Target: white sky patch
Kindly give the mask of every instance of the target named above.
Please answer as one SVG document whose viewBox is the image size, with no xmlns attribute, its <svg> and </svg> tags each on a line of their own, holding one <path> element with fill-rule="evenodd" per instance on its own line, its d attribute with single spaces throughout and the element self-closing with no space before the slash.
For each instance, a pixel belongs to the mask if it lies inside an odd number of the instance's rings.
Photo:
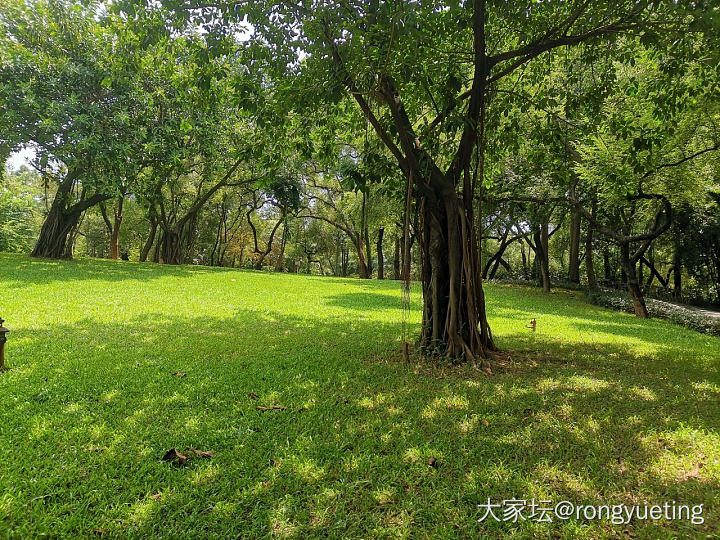
<svg viewBox="0 0 720 540">
<path fill-rule="evenodd" d="M 30 166 L 30 163 L 34 158 L 36 154 L 35 150 L 32 148 L 25 148 L 21 150 L 13 153 L 9 157 L 6 163 L 7 168 L 12 171 L 17 170 L 23 166 L 23 165 Z"/>
</svg>

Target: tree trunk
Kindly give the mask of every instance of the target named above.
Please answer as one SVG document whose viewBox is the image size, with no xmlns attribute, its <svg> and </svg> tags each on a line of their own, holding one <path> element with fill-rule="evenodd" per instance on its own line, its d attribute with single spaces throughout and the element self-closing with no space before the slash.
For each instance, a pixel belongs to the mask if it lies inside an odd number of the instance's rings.
<svg viewBox="0 0 720 540">
<path fill-rule="evenodd" d="M 358 274 L 361 279 L 370 279 L 371 277 L 370 271 L 365 255 L 363 245 L 363 239 L 359 237 L 355 239 L 354 245 L 356 249 L 358 261 Z"/>
<path fill-rule="evenodd" d="M 161 233 L 160 244 L 159 262 L 172 265 L 179 265 L 183 263 L 183 257 L 182 234 L 174 228 L 168 228 Z"/>
<path fill-rule="evenodd" d="M 604 276 L 606 282 L 609 282 L 613 280 L 613 275 L 610 263 L 609 252 L 606 247 L 603 251 Z"/>
<path fill-rule="evenodd" d="M 146 261 L 156 237 L 158 223 L 156 217 L 152 213 L 149 218 L 150 222 L 150 230 L 146 241 L 140 253 L 139 260 L 141 263 Z"/>
<path fill-rule="evenodd" d="M 69 235 L 78 221 L 79 217 L 68 217 L 61 206 L 56 205 L 54 201 L 44 221 L 36 244 L 31 254 L 32 257 L 51 258 L 60 259 L 64 258 L 69 259 L 72 257 L 72 248 L 68 240 Z"/>
<path fill-rule="evenodd" d="M 372 259 L 368 229 L 367 210 L 367 196 L 365 192 L 363 192 L 362 199 L 360 233 L 360 247 L 358 247 L 359 253 L 363 250 L 362 246 L 364 243 L 365 255 L 363 262 L 364 268 L 364 275 L 359 269 L 360 277 L 370 279 L 373 271 L 372 264 Z"/>
<path fill-rule="evenodd" d="M 122 212 L 123 212 L 124 197 L 122 196 L 118 198 L 116 207 L 114 209 L 114 218 L 110 238 L 109 258 L 112 259 L 117 260 L 119 256 L 119 234 L 123 216 Z"/>
<path fill-rule="evenodd" d="M 551 286 L 549 272 L 549 263 L 548 246 L 549 242 L 548 233 L 548 221 L 543 221 L 534 233 L 535 249 L 536 254 L 535 259 L 538 266 L 540 283 L 546 293 L 551 291 Z"/>
<path fill-rule="evenodd" d="M 276 262 L 275 269 L 276 272 L 285 272 L 285 254 L 284 256 L 287 240 L 287 226 L 283 227 L 283 232 L 281 240 L 280 251 Z"/>
<path fill-rule="evenodd" d="M 682 300 L 682 260 L 680 243 L 676 242 L 673 254 L 673 298 L 677 300 Z"/>
<path fill-rule="evenodd" d="M 84 211 L 93 206 L 111 197 L 104 195 L 96 194 L 87 199 L 81 197 L 79 201 L 72 203 L 71 194 L 73 186 L 79 175 L 77 171 L 68 173 L 59 186 L 55 197 L 43 222 L 37 242 L 31 254 L 32 257 L 64 259 L 72 259 L 72 246 L 74 239 L 74 232 Z"/>
<path fill-rule="evenodd" d="M 378 231 L 378 236 L 376 248 L 377 252 L 378 263 L 377 274 L 377 279 L 381 280 L 384 279 L 384 261 L 383 246 L 384 228 L 380 227 Z"/>
<path fill-rule="evenodd" d="M 588 290 L 593 291 L 598 291 L 598 286 L 596 276 L 594 269 L 593 254 L 593 230 L 592 226 L 589 222 L 587 225 L 585 247 L 585 264 Z"/>
<path fill-rule="evenodd" d="M 400 280 L 401 278 L 400 272 L 401 266 L 401 258 L 400 251 L 401 247 L 400 240 L 399 236 L 395 235 L 395 244 L 393 266 L 393 280 Z"/>
<path fill-rule="evenodd" d="M 579 213 L 576 209 L 571 207 L 570 237 L 568 277 L 569 281 L 576 284 L 580 282 L 580 248 L 581 226 L 581 217 Z"/>
<path fill-rule="evenodd" d="M 486 317 L 484 296 L 473 209 L 466 178 L 465 195 L 462 200 L 457 196 L 454 186 L 444 178 L 434 178 L 432 182 L 417 181 L 415 186 L 421 190 L 425 184 L 425 198 L 419 206 L 423 209 L 421 249 L 422 254 L 423 318 L 421 338 L 421 348 L 429 355 L 442 354 L 451 359 L 463 358 L 473 361 L 487 357 L 487 351 L 496 351 Z"/>
<path fill-rule="evenodd" d="M 635 266 L 637 262 L 630 260 L 629 247 L 628 243 L 621 244 L 621 261 L 622 267 L 627 278 L 627 287 L 633 303 L 635 315 L 640 318 L 648 318 L 648 313 L 643 294 L 639 283 Z"/>
</svg>

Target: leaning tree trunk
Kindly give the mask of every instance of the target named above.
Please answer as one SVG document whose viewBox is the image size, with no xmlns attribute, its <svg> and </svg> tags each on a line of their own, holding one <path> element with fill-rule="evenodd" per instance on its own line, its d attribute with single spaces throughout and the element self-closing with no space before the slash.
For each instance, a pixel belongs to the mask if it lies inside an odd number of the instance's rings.
<svg viewBox="0 0 720 540">
<path fill-rule="evenodd" d="M 139 262 L 144 262 L 146 261 L 156 237 L 157 227 L 157 220 L 152 214 L 149 219 L 150 219 L 150 230 L 146 241 L 141 250 L 139 257 Z"/>
<path fill-rule="evenodd" d="M 627 287 L 633 303 L 635 315 L 640 318 L 648 318 L 648 313 L 643 293 L 639 283 L 636 268 L 636 262 L 630 259 L 629 249 L 629 245 L 625 243 L 621 245 L 621 264 L 627 280 Z"/>
<path fill-rule="evenodd" d="M 358 274 L 361 279 L 371 279 L 370 269 L 365 255 L 362 234 L 353 239 L 357 254 L 358 262 Z"/>
<path fill-rule="evenodd" d="M 72 188 L 79 173 L 69 173 L 61 183 L 48 213 L 42 225 L 37 242 L 31 254 L 32 257 L 64 259 L 72 259 L 72 246 L 74 239 L 74 233 L 85 210 L 111 197 L 104 195 L 96 194 L 86 199 L 81 197 L 79 201 L 72 203 L 70 202 Z"/>
<path fill-rule="evenodd" d="M 36 244 L 31 254 L 32 257 L 51 258 L 59 259 L 64 258 L 70 259 L 73 251 L 69 241 L 70 234 L 78 221 L 79 217 L 69 217 L 61 205 L 53 203 L 44 221 Z"/>
<path fill-rule="evenodd" d="M 283 230 L 281 241 L 280 250 L 277 261 L 275 267 L 276 272 L 285 272 L 285 252 L 287 241 L 287 226 L 285 226 Z"/>
</svg>

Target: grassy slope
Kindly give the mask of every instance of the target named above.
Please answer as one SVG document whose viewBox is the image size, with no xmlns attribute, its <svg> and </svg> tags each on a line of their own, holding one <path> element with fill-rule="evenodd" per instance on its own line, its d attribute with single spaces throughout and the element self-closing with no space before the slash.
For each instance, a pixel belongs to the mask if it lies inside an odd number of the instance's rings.
<svg viewBox="0 0 720 540">
<path fill-rule="evenodd" d="M 634 522 L 628 529 L 642 537 L 717 533 L 720 525 L 720 341 L 659 321 L 645 321 L 590 306 L 566 292 L 547 296 L 533 289 L 487 286 L 490 320 L 499 344 L 513 359 L 489 378 L 467 367 L 404 364 L 398 359 L 401 313 L 399 284 L 188 267 L 164 268 L 151 265 L 89 261 L 53 263 L 0 254 L 0 314 L 11 328 L 7 359 L 13 370 L 0 375 L 0 536 L 86 536 L 101 528 L 110 536 L 323 536 L 497 536 L 514 531 L 521 536 L 545 536 L 549 530 L 567 537 L 600 537 L 620 528 L 604 523 L 477 523 L 477 504 L 487 499 L 534 498 L 608 504 L 674 500 L 706 506 L 706 524 Z M 176 468 L 158 459 L 171 447 L 212 450 L 217 456 Z M 417 332 L 419 296 L 413 295 L 412 332 Z M 256 405 L 285 405 L 286 411 L 259 412 Z M 539 319 L 536 334 L 524 328 L 530 316 Z M 439 468 L 428 467 L 429 457 L 437 457 Z"/>
</svg>

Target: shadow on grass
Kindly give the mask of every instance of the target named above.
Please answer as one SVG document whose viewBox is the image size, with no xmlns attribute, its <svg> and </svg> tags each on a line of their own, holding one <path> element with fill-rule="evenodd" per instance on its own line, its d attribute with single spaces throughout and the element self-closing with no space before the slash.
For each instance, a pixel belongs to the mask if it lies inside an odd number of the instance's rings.
<svg viewBox="0 0 720 540">
<path fill-rule="evenodd" d="M 364 311 L 371 310 L 397 310 L 403 308 L 402 299 L 395 296 L 380 293 L 368 292 L 354 292 L 352 293 L 340 294 L 329 297 L 327 304 L 348 309 Z M 422 302 L 417 298 L 418 294 L 414 294 L 410 304 L 409 309 L 415 311 L 422 310 Z M 396 288 L 400 289 L 399 283 Z"/>
<path fill-rule="evenodd" d="M 506 335 L 499 343 L 525 343 L 524 359 L 504 373 L 486 378 L 468 367 L 452 368 L 398 362 L 398 326 L 353 318 L 327 319 L 240 310 L 228 319 L 146 315 L 132 321 L 104 325 L 87 318 L 75 324 L 20 329 L 13 337 L 13 371 L 0 376 L 0 396 L 13 406 L 0 410 L 0 462 L 18 465 L 4 468 L 0 486 L 7 495 L 0 507 L 0 522 L 19 535 L 87 535 L 94 529 L 107 529 L 110 536 L 292 536 L 300 538 L 338 534 L 354 537 L 399 534 L 410 536 L 505 536 L 511 525 L 478 521 L 477 503 L 519 497 L 601 504 L 676 501 L 706 505 L 706 523 L 698 528 L 682 522 L 634 522 L 628 528 L 651 536 L 717 531 L 718 522 L 720 389 L 716 365 L 694 352 L 670 346 L 639 362 L 622 346 L 596 344 L 583 350 L 547 335 L 525 344 L 526 335 Z M 185 467 L 174 467 L 159 460 L 170 447 L 213 450 L 215 458 L 193 460 Z M 515 531 L 527 534 L 575 534 L 575 522 L 523 523 Z M 594 521 L 583 525 L 583 535 L 607 535 L 613 526 Z M 343 308 L 364 309 L 358 294 L 333 297 Z M 387 310 L 384 295 L 373 293 L 373 304 Z M 257 406 L 285 408 L 262 412 Z"/>
<path fill-rule="evenodd" d="M 153 263 L 140 263 L 99 259 L 76 259 L 71 261 L 47 259 L 36 259 L 18 255 L 8 254 L 0 254 L 2 258 L 3 275 L 0 279 L 6 286 L 26 286 L 32 284 L 44 284 L 54 281 L 82 281 L 90 279 L 100 279 L 105 281 L 146 280 L 169 276 L 187 276 L 215 272 L 229 271 L 232 269 L 184 265 L 177 266 L 171 265 L 160 265 Z M 162 272 L 158 271 L 161 266 Z"/>
</svg>

